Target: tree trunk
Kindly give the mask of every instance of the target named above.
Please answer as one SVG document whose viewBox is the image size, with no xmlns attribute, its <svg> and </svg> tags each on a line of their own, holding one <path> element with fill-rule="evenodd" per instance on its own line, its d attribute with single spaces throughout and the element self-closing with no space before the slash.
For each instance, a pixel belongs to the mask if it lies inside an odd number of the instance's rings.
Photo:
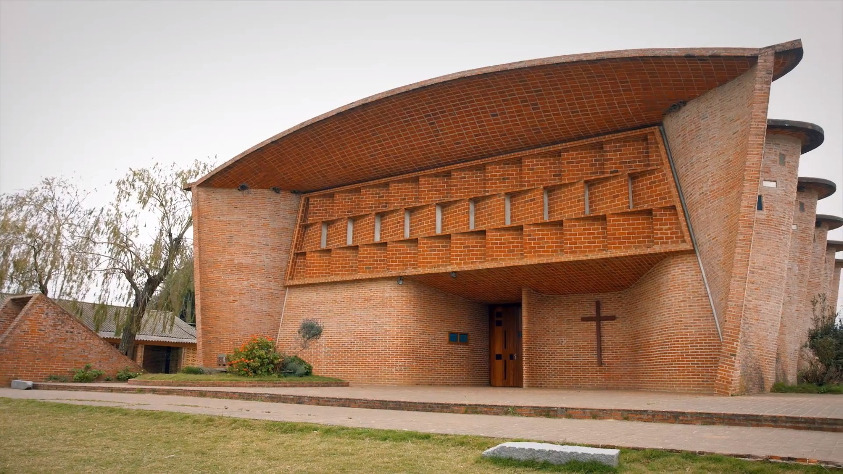
<svg viewBox="0 0 843 474">
<path fill-rule="evenodd" d="M 146 308 L 145 300 L 141 300 L 145 302 L 139 306 L 134 305 L 122 331 L 119 351 L 131 359 L 135 361 L 135 342 L 137 334 L 140 330 L 142 321 Z"/>
<path fill-rule="evenodd" d="M 127 323 L 122 332 L 119 347 L 119 351 L 134 361 L 135 351 L 135 347 L 134 347 L 136 336 L 136 332 L 131 329 L 132 323 L 127 321 Z M 134 314 L 129 318 L 134 319 Z"/>
</svg>

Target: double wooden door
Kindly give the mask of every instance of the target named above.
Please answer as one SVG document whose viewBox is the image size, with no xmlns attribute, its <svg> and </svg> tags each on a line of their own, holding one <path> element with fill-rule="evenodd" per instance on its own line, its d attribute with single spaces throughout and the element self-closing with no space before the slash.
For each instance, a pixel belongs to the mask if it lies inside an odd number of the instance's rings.
<svg viewBox="0 0 843 474">
<path fill-rule="evenodd" d="M 490 385 L 501 387 L 523 387 L 522 370 L 521 317 L 521 305 L 492 305 L 490 311 Z"/>
</svg>

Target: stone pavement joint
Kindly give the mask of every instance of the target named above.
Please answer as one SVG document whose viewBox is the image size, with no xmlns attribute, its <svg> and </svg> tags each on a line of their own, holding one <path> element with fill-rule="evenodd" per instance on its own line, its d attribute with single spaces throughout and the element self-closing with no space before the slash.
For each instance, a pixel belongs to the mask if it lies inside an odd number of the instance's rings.
<svg viewBox="0 0 843 474">
<path fill-rule="evenodd" d="M 49 401 L 64 403 L 119 407 L 133 409 L 227 416 L 231 417 L 290 422 L 300 422 L 373 429 L 410 430 L 427 433 L 473 435 L 504 439 L 532 440 L 560 444 L 581 444 L 606 448 L 653 449 L 704 454 L 713 453 L 743 458 L 794 461 L 843 467 L 843 433 L 751 427 L 646 423 L 631 421 L 562 419 L 455 414 L 318 406 L 138 393 L 90 392 L 47 390 L 24 391 L 1 388 L 0 397 Z"/>
<path fill-rule="evenodd" d="M 564 400 L 554 399 L 552 395 L 567 394 L 572 391 L 547 390 L 536 392 L 522 392 L 527 396 L 516 399 L 506 399 L 507 403 L 492 403 L 500 400 L 487 397 L 479 403 L 453 400 L 454 395 L 462 394 L 466 398 L 488 387 L 449 387 L 444 392 L 452 398 L 431 396 L 431 387 L 418 387 L 415 398 L 397 395 L 390 387 L 366 386 L 366 396 L 348 396 L 362 393 L 349 388 L 323 387 L 307 391 L 303 388 L 248 390 L 243 387 L 170 387 L 128 386 L 124 384 L 85 384 L 39 383 L 34 388 L 42 390 L 73 390 L 142 393 L 247 400 L 321 406 L 464 414 L 511 415 L 529 417 L 612 420 L 701 425 L 721 425 L 843 432 L 843 414 L 843 410 L 820 412 L 805 411 L 802 415 L 791 407 L 778 409 L 786 413 L 777 413 L 773 410 L 740 410 L 728 401 L 744 398 L 759 401 L 764 399 L 757 397 L 728 397 L 682 396 L 678 394 L 651 393 L 651 400 L 674 399 L 679 403 L 654 405 L 650 402 L 643 406 L 633 404 L 624 406 L 625 398 L 633 395 L 640 396 L 641 392 L 609 392 L 602 397 L 616 404 L 590 405 L 595 403 L 586 399 Z M 821 395 L 810 397 L 789 397 L 793 402 L 803 407 L 823 402 L 837 402 L 837 398 L 832 395 Z M 525 405 L 524 400 L 540 404 Z M 699 400 L 704 400 L 707 405 L 700 405 Z M 587 391 L 590 396 L 595 391 Z"/>
</svg>

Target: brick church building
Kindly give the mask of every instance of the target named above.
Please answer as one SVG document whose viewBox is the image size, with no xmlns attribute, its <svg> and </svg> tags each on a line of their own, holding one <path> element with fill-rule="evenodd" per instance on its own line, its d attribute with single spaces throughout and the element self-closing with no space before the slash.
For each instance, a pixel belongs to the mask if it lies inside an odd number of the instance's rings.
<svg viewBox="0 0 843 474">
<path fill-rule="evenodd" d="M 277 339 L 279 351 L 303 355 L 319 374 L 361 383 L 471 385 L 659 390 L 731 394 L 767 391 L 776 380 L 795 382 L 800 349 L 811 318 L 811 299 L 823 292 L 835 301 L 841 265 L 835 258 L 843 243 L 826 240 L 828 231 L 843 225 L 843 218 L 816 214 L 816 203 L 836 191 L 832 181 L 796 176 L 801 156 L 823 143 L 823 131 L 817 125 L 767 118 L 770 85 L 797 65 L 804 54 L 799 40 L 763 48 L 656 49 L 586 54 L 532 60 L 457 73 L 384 92 L 321 115 L 254 146 L 193 183 L 198 356 L 200 365 L 214 366 L 252 334 Z M 325 328 L 322 338 L 302 350 L 296 332 L 304 318 L 317 318 Z"/>
</svg>

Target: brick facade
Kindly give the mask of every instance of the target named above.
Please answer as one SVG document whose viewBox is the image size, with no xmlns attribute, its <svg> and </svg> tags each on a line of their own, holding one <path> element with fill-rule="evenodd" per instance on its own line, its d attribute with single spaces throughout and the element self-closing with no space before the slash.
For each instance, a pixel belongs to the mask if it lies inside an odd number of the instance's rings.
<svg viewBox="0 0 843 474">
<path fill-rule="evenodd" d="M 809 285 L 809 278 L 813 253 L 816 209 L 818 196 L 816 189 L 804 188 L 799 190 L 793 208 L 793 224 L 790 253 L 788 261 L 788 270 L 777 344 L 777 360 L 776 367 L 777 381 L 793 384 L 797 382 L 797 366 L 800 350 L 806 339 L 811 320 L 811 307 L 809 295 L 817 290 Z"/>
<path fill-rule="evenodd" d="M 833 274 L 831 288 L 829 298 L 829 304 L 838 311 L 839 295 L 839 289 L 841 278 L 841 269 L 843 269 L 843 260 L 839 259 L 836 259 Z"/>
<path fill-rule="evenodd" d="M 375 96 L 295 127 L 236 157 L 193 185 L 197 299 L 198 364 L 209 366 L 253 334 L 276 337 L 279 350 L 311 360 L 317 373 L 360 383 L 487 385 L 496 362 L 490 360 L 490 307 L 499 304 L 521 304 L 523 386 L 661 390 L 731 394 L 767 391 L 776 379 L 794 379 L 807 295 L 829 289 L 834 277 L 834 251 L 826 248 L 827 223 L 814 227 L 817 189 L 797 187 L 799 156 L 822 143 L 821 128 L 766 119 L 771 82 L 797 65 L 802 46 L 795 42 L 755 50 L 648 50 L 646 60 L 626 52 L 528 62 L 450 76 Z M 325 335 L 306 349 L 299 346 L 295 330 L 305 317 L 322 321 Z M 602 323 L 602 366 L 596 361 L 595 323 L 580 320 L 593 315 L 597 299 L 615 320 Z M 449 343 L 448 333 L 468 334 L 469 344 Z"/>
<path fill-rule="evenodd" d="M 216 366 L 217 355 L 228 353 L 253 335 L 276 336 L 283 306 L 283 284 L 290 248 L 290 240 L 299 205 L 299 197 L 288 192 L 276 193 L 270 190 L 253 190 L 241 191 L 230 189 L 194 188 L 193 197 L 196 302 L 197 340 L 198 359 L 203 366 Z"/>
<path fill-rule="evenodd" d="M 664 260 L 628 289 L 616 293 L 564 295 L 543 295 L 526 289 L 523 300 L 524 385 L 528 387 L 626 389 L 695 392 L 712 392 L 720 345 L 713 316 L 696 259 L 691 252 Z M 602 342 L 603 366 L 596 366 L 595 322 L 581 322 L 581 316 L 594 316 L 595 300 L 600 300 L 603 314 L 616 316 L 618 320 L 602 323 Z"/>
<path fill-rule="evenodd" d="M 488 385 L 489 364 L 488 311 L 486 305 L 444 293 L 409 280 L 400 285 L 395 278 L 363 281 L 289 287 L 284 315 L 278 333 L 277 345 L 280 352 L 298 354 L 313 364 L 315 372 L 321 375 L 341 378 L 353 383 L 473 385 Z M 302 349 L 296 332 L 303 318 L 317 318 L 325 329 L 321 338 Z M 469 333 L 469 344 L 453 344 L 448 341 L 448 332 Z"/>
<path fill-rule="evenodd" d="M 88 363 L 94 368 L 104 371 L 107 376 L 115 377 L 116 372 L 125 368 L 135 371 L 141 370 L 137 364 L 122 354 L 66 311 L 43 295 L 34 295 L 9 298 L 0 310 L 0 386 L 7 386 L 12 379 L 43 381 L 50 375 L 71 377 L 73 369 L 80 369 Z"/>
</svg>

